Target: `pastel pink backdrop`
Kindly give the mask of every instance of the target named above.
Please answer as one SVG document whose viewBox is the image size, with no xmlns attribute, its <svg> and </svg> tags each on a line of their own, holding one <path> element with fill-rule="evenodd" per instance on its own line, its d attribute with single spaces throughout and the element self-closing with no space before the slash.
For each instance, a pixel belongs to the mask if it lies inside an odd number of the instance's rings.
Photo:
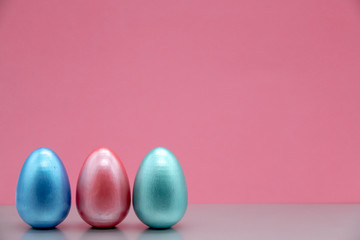
<svg viewBox="0 0 360 240">
<path fill-rule="evenodd" d="M 174 152 L 182 164 L 188 183 L 190 203 L 269 203 L 360 202 L 360 2 L 353 0 L 305 0 L 299 1 L 277 0 L 270 1 L 190 0 L 181 1 L 169 0 L 136 1 L 131 0 L 93 1 L 68 0 L 52 1 L 0 0 L 0 204 L 14 204 L 17 178 L 24 160 L 36 147 L 47 146 L 56 151 L 63 161 L 69 174 L 73 196 L 79 171 L 85 158 L 94 149 L 101 146 L 111 147 L 125 164 L 131 184 L 142 159 L 153 147 L 164 146 Z"/>
</svg>

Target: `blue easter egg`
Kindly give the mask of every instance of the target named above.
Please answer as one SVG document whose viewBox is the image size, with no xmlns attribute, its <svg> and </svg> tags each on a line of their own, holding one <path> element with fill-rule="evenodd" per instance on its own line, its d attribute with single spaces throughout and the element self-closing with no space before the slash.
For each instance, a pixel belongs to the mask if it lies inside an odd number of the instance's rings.
<svg viewBox="0 0 360 240">
<path fill-rule="evenodd" d="M 55 152 L 48 148 L 43 147 L 32 152 L 26 160 L 21 170 L 17 185 L 16 194 L 16 208 L 21 218 L 28 224 L 35 228 L 51 228 L 56 226 L 65 219 L 69 212 L 71 204 L 71 194 L 68 176 L 64 166 L 62 162 Z"/>
<path fill-rule="evenodd" d="M 152 228 L 169 228 L 178 222 L 184 215 L 187 208 L 187 187 L 183 171 L 180 164 L 174 154 L 167 149 L 162 147 L 154 149 L 147 154 L 141 163 L 136 176 L 133 191 L 133 206 L 136 214 L 142 222 Z"/>
</svg>

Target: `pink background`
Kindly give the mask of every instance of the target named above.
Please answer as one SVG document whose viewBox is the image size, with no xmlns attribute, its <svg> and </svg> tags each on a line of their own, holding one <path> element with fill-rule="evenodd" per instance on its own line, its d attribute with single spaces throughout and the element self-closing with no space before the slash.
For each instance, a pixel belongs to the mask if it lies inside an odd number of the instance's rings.
<svg viewBox="0 0 360 240">
<path fill-rule="evenodd" d="M 148 151 L 157 146 L 164 146 L 172 150 L 181 162 L 187 178 L 190 203 L 265 203 L 360 202 L 360 1 L 350 0 L 255 1 L 223 0 L 154 0 L 150 1 L 118 0 L 107 1 L 63 0 L 38 1 L 0 0 L 0 204 L 14 204 L 17 178 L 24 160 L 36 147 L 47 146 L 56 151 L 63 161 L 70 177 L 73 196 L 79 171 L 84 160 L 95 147 L 108 146 L 122 158 L 132 184 L 138 166 Z"/>
</svg>

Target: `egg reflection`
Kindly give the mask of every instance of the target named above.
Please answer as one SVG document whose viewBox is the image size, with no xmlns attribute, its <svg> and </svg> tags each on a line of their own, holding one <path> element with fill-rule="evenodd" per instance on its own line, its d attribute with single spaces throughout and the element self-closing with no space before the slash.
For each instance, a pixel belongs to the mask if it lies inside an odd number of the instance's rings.
<svg viewBox="0 0 360 240">
<path fill-rule="evenodd" d="M 22 240 L 50 240 L 48 239 L 55 240 L 66 240 L 66 238 L 64 234 L 60 230 L 56 228 L 48 229 L 38 229 L 30 228 L 32 229 L 28 229 L 24 234 L 22 238 Z"/>
<path fill-rule="evenodd" d="M 127 239 L 125 235 L 120 229 L 116 228 L 108 228 L 104 229 L 94 228 L 90 228 L 82 235 L 80 239 L 83 240 L 97 240 L 101 239 L 102 240 L 125 240 Z"/>
<path fill-rule="evenodd" d="M 149 229 L 144 230 L 138 238 L 137 240 L 169 240 L 167 239 L 176 240 L 182 240 L 183 238 L 181 234 L 179 232 L 172 228 L 166 229 L 153 229 L 149 228 Z"/>
</svg>

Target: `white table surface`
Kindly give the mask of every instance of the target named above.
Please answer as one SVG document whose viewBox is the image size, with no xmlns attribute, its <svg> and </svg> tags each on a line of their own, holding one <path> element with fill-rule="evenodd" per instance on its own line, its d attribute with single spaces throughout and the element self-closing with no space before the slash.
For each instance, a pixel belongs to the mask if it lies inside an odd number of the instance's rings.
<svg viewBox="0 0 360 240">
<path fill-rule="evenodd" d="M 17 213 L 15 206 L 0 206 L 0 240 L 23 239 L 34 239 L 38 240 L 47 239 L 63 240 L 68 239 L 92 239 L 96 240 L 117 239 L 135 239 L 142 240 L 155 239 L 159 240 L 166 239 L 211 239 L 224 240 L 229 239 L 252 240 L 339 240 L 360 240 L 360 204 L 354 204 L 271 204 L 267 205 L 253 204 L 225 205 L 190 205 L 183 219 L 171 229 L 165 230 L 150 230 L 137 219 L 132 209 L 124 221 L 112 229 L 94 229 L 82 221 L 76 210 L 75 206 L 72 206 L 69 216 L 55 229 L 49 230 L 40 230 L 32 229 L 21 220 Z"/>
</svg>

